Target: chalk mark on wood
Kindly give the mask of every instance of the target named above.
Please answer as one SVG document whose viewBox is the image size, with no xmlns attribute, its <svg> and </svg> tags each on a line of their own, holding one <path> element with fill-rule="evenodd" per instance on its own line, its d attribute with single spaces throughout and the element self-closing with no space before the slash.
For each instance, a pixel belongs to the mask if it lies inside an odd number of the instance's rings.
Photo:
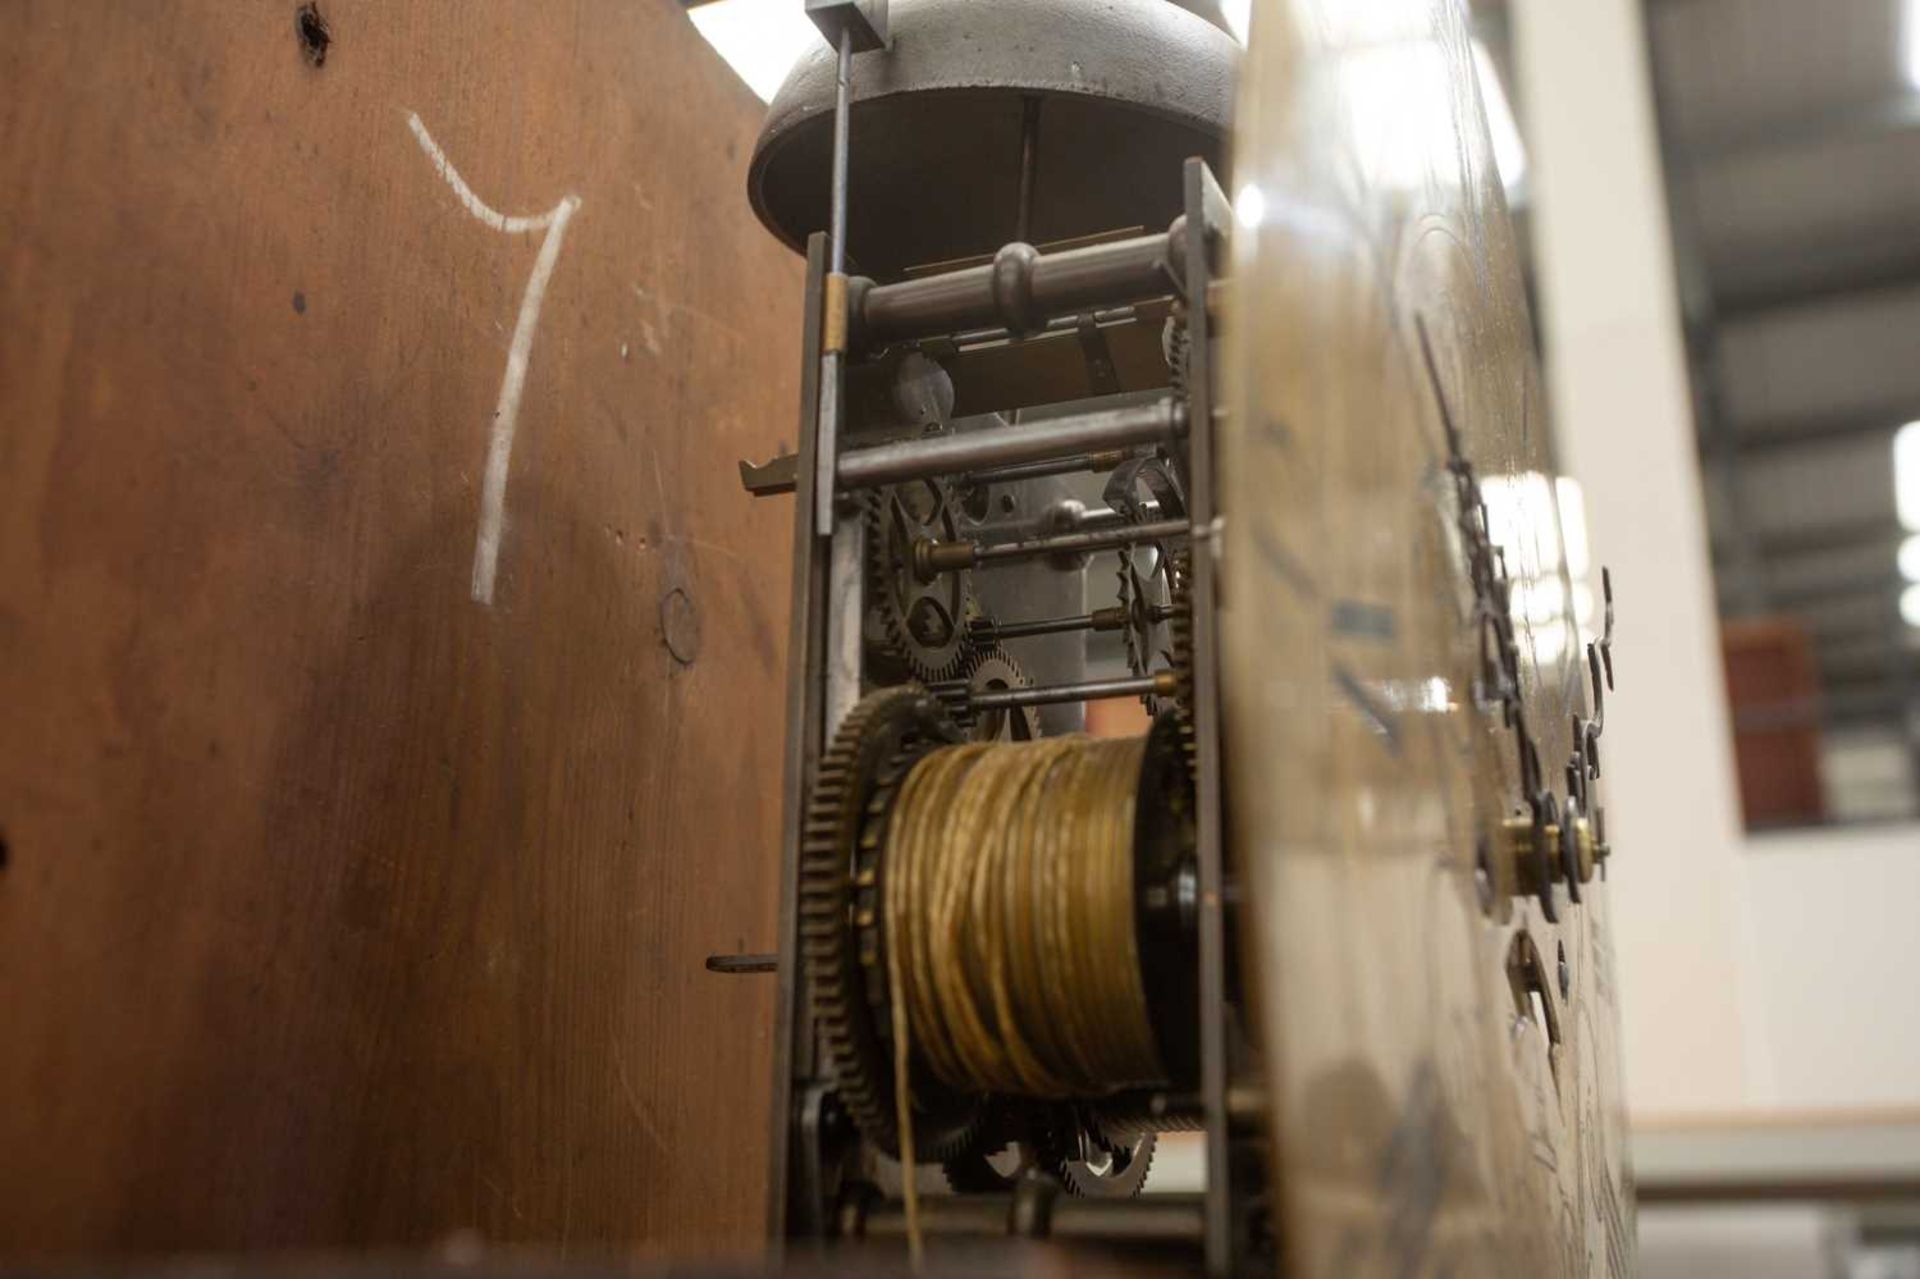
<svg viewBox="0 0 1920 1279">
<path fill-rule="evenodd" d="M 471 581 L 471 597 L 477 602 L 491 605 L 504 520 L 505 490 L 521 399 L 546 289 L 561 250 L 567 225 L 582 203 L 578 195 L 568 194 L 551 211 L 531 216 L 504 216 L 479 198 L 437 144 L 417 113 L 409 113 L 409 128 L 438 173 L 473 217 L 495 230 L 513 236 L 542 230 L 546 233 L 522 298 L 492 423 Z"/>
</svg>

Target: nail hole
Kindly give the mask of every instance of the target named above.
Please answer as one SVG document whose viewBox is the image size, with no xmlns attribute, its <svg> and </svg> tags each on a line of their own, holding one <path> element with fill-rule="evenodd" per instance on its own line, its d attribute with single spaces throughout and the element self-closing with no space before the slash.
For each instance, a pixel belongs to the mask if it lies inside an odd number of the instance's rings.
<svg viewBox="0 0 1920 1279">
<path fill-rule="evenodd" d="M 305 56 L 313 67 L 323 67 L 332 38 L 329 26 L 319 12 L 316 4 L 310 2 L 301 6 L 296 12 L 296 33 Z"/>
<path fill-rule="evenodd" d="M 8 866 L 10 858 L 10 846 L 4 832 L 0 832 L 0 871 L 4 871 Z"/>
<path fill-rule="evenodd" d="M 1566 999 L 1570 997 L 1571 978 L 1571 971 L 1565 950 L 1564 943 L 1557 943 L 1557 972 L 1560 991 L 1562 998 Z"/>
</svg>

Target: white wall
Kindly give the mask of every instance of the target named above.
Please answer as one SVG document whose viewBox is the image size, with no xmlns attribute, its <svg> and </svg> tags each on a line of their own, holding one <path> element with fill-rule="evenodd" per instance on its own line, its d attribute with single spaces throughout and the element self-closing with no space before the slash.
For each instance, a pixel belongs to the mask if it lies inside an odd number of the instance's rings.
<svg viewBox="0 0 1920 1279">
<path fill-rule="evenodd" d="M 1755 1102 L 1787 1110 L 1833 1107 L 1910 1107 L 1920 1102 L 1920 827 L 1907 825 L 1759 836 L 1748 842 L 1746 884 L 1754 938 L 1754 971 L 1747 987 L 1765 1027 L 1766 1093 Z"/>
<path fill-rule="evenodd" d="M 1828 1218 L 1821 1208 L 1800 1204 L 1666 1208 L 1638 1209 L 1638 1260 L 1641 1279 L 1798 1279 L 1831 1274 Z"/>
<path fill-rule="evenodd" d="M 1620 618 L 1615 650 L 1620 690 L 1610 702 L 1605 745 L 1629 1106 L 1641 1118 L 1708 1112 L 1920 1104 L 1920 984 L 1915 981 L 1920 925 L 1920 827 L 1747 838 L 1738 813 L 1696 456 L 1639 0 L 1514 0 L 1516 60 L 1527 132 L 1549 388 L 1566 466 L 1584 485 L 1594 563 L 1613 565 Z"/>
<path fill-rule="evenodd" d="M 1519 95 L 1530 142 L 1530 181 L 1551 397 L 1566 467 L 1585 487 L 1593 564 L 1612 566 L 1620 617 L 1614 650 L 1618 682 L 1603 741 L 1609 830 L 1629 1103 L 1636 1112 L 1722 1109 L 1746 1094 L 1741 993 L 1742 911 L 1740 840 L 1702 506 L 1640 18 L 1636 0 L 1518 0 L 1514 12 Z"/>
</svg>

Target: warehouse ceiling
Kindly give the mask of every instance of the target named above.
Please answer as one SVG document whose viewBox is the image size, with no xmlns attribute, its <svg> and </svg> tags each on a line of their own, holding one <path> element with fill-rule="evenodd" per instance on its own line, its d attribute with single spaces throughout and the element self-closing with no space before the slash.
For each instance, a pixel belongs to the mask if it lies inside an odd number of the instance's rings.
<svg viewBox="0 0 1920 1279">
<path fill-rule="evenodd" d="M 1911 33 L 1920 13 L 1914 0 L 1647 0 L 1647 21 L 1721 612 L 1726 618 L 1790 617 L 1813 636 L 1828 727 L 1905 726 L 1916 690 L 1916 629 L 1902 618 L 1902 596 L 1917 598 L 1897 566 L 1906 533 L 1896 512 L 1895 431 L 1920 416 L 1920 100 Z"/>
</svg>

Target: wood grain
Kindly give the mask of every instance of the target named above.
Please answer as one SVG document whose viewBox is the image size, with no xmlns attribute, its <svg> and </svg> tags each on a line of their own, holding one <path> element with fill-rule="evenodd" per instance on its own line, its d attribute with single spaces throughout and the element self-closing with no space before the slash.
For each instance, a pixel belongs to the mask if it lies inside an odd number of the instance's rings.
<svg viewBox="0 0 1920 1279">
<path fill-rule="evenodd" d="M 1475 879 L 1477 848 L 1498 849 L 1501 820 L 1523 801 L 1514 738 L 1479 671 L 1481 636 L 1444 414 L 1485 489 L 1514 590 L 1520 689 L 1547 783 L 1564 796 L 1571 715 L 1585 709 L 1578 631 L 1554 495 L 1552 458 L 1513 239 L 1474 85 L 1465 6 L 1450 0 L 1263 0 L 1256 10 L 1236 139 L 1238 237 L 1226 343 L 1231 386 L 1223 434 L 1222 661 L 1232 845 L 1248 887 L 1247 963 L 1260 990 L 1284 1274 L 1296 1277 L 1451 1275 L 1614 1276 L 1633 1272 L 1633 1206 L 1625 1159 L 1607 884 L 1596 877 L 1577 907 L 1559 893 L 1558 922 L 1496 884 L 1485 911 Z M 1537 1003 L 1510 981 L 1515 961 L 1531 964 L 1543 987 Z M 1609 871 L 1620 875 L 1661 849 L 1622 848 Z M 1430 334 L 1438 377 L 1430 377 L 1418 334 Z"/>
<path fill-rule="evenodd" d="M 419 1246 L 467 1228 L 492 1241 L 562 1247 L 755 1248 L 762 1225 L 771 981 L 704 973 L 707 952 L 771 947 L 789 510 L 742 496 L 733 460 L 791 444 L 800 267 L 751 221 L 743 178 L 760 106 L 697 38 L 672 0 L 321 0 L 332 43 L 316 67 L 297 38 L 294 2 L 31 0 L 11 6 L 0 62 L 0 833 L 0 1253 Z M 541 234 L 505 235 L 470 214 L 408 128 L 416 112 L 480 199 L 513 216 L 579 197 L 530 347 L 492 604 L 469 591 L 489 430 Z"/>
</svg>

